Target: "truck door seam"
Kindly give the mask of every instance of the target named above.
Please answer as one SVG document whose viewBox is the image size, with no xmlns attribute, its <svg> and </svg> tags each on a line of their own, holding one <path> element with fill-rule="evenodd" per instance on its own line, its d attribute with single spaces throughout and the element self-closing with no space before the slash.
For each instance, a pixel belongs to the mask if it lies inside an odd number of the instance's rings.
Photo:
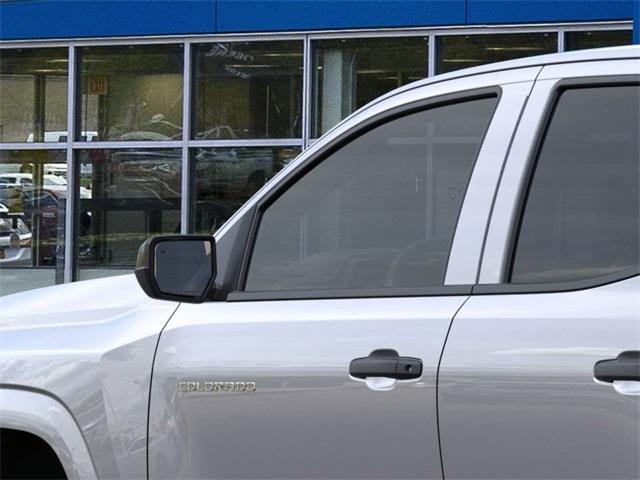
<svg viewBox="0 0 640 480">
<path fill-rule="evenodd" d="M 443 459 L 442 451 L 440 422 L 439 401 L 439 390 L 440 368 L 449 335 L 455 318 L 467 302 L 471 297 L 470 294 L 462 303 L 455 312 L 451 319 L 440 354 L 437 367 L 436 378 L 436 422 L 438 438 L 438 442 L 439 454 L 442 477 L 443 480 L 445 479 Z"/>
</svg>

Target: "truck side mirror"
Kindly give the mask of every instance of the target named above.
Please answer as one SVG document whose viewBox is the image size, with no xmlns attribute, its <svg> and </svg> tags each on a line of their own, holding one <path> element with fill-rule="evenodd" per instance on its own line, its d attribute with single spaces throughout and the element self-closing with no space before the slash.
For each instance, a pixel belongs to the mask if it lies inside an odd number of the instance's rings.
<svg viewBox="0 0 640 480">
<path fill-rule="evenodd" d="M 203 235 L 169 235 L 151 237 L 144 242 L 139 249 L 135 271 L 136 279 L 146 294 L 152 298 L 196 303 L 204 301 L 215 279 L 216 273 L 215 242 L 213 236 Z"/>
</svg>

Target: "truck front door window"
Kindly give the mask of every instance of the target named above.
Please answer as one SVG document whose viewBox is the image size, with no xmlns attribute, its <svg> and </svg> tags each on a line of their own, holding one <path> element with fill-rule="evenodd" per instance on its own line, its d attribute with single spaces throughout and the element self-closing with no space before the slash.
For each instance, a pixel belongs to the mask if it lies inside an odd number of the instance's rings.
<svg viewBox="0 0 640 480">
<path fill-rule="evenodd" d="M 319 290 L 423 287 L 442 286 L 450 246 L 467 184 L 485 131 L 496 103 L 495 96 L 441 106 L 403 116 L 370 130 L 325 159 L 291 187 L 266 210 L 261 219 L 246 282 L 246 291 L 293 290 Z"/>
</svg>

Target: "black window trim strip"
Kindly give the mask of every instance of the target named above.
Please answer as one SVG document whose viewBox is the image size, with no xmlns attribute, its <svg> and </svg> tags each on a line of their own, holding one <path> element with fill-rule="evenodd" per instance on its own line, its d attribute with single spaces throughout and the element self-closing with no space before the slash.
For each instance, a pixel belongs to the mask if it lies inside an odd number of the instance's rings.
<svg viewBox="0 0 640 480">
<path fill-rule="evenodd" d="M 260 292 L 243 291 L 228 293 L 227 301 L 233 302 L 240 301 L 298 300 L 319 300 L 342 299 L 377 298 L 422 297 L 445 296 L 469 296 L 472 292 L 473 285 L 449 285 L 436 287 L 422 288 L 377 288 L 355 289 L 315 290 L 258 291 Z"/>
<path fill-rule="evenodd" d="M 483 143 L 501 99 L 502 91 L 500 84 L 493 86 L 469 89 L 418 100 L 393 108 L 370 117 L 325 145 L 317 152 L 295 168 L 277 184 L 248 212 L 252 217 L 249 233 L 246 239 L 243 256 L 235 290 L 226 295 L 226 301 L 287 300 L 312 299 L 407 297 L 457 295 L 469 295 L 472 290 L 472 285 L 447 285 L 425 288 L 373 289 L 317 290 L 294 291 L 296 290 L 251 292 L 244 290 L 246 279 L 256 237 L 264 211 L 294 183 L 330 155 L 351 141 L 378 126 L 400 117 L 421 111 L 442 106 L 487 98 L 496 98 L 495 105 L 483 137 Z M 472 173 L 477 161 L 479 150 L 477 150 Z"/>
<path fill-rule="evenodd" d="M 542 293 L 559 293 L 590 289 L 605 286 L 614 283 L 632 278 L 640 275 L 640 265 L 623 270 L 588 279 L 562 282 L 526 284 L 510 284 L 506 283 L 496 284 L 480 284 L 472 286 L 472 295 L 501 294 L 519 294 Z"/>
<path fill-rule="evenodd" d="M 507 257 L 500 275 L 502 282 L 495 284 L 478 284 L 473 286 L 472 294 L 496 294 L 545 293 L 575 291 L 587 289 L 605 285 L 640 275 L 640 266 L 636 266 L 613 273 L 582 280 L 563 282 L 555 282 L 528 284 L 509 283 L 515 256 L 515 250 L 527 200 L 542 147 L 560 96 L 567 90 L 572 89 L 593 88 L 615 86 L 640 86 L 640 74 L 624 74 L 622 75 L 578 77 L 561 80 L 555 84 L 548 100 L 543 119 L 534 138 L 535 147 L 527 163 L 525 187 L 519 192 L 515 208 L 518 213 L 514 218 L 507 243 Z"/>
</svg>

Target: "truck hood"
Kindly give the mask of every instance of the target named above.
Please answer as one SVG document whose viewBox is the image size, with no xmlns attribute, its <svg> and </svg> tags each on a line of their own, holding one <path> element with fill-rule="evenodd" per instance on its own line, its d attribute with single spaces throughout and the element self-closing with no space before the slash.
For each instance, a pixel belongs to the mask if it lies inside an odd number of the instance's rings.
<svg viewBox="0 0 640 480">
<path fill-rule="evenodd" d="M 146 296 L 135 280 L 134 274 L 72 283 L 37 289 L 0 297 L 0 329 L 52 327 L 95 322 L 97 320 L 104 320 L 124 311 L 155 302 Z M 97 318 L 90 314 L 90 312 L 97 314 Z"/>
<path fill-rule="evenodd" d="M 111 478 L 121 476 L 146 478 L 146 425 L 153 357 L 160 333 L 178 307 L 177 303 L 153 300 L 145 296 L 132 274 L 33 290 L 0 298 L 0 396 L 3 389 L 26 389 L 50 395 L 61 403 L 71 412 L 81 429 L 95 463 L 99 476 Z M 0 418 L 2 414 L 2 405 L 0 401 Z"/>
</svg>

